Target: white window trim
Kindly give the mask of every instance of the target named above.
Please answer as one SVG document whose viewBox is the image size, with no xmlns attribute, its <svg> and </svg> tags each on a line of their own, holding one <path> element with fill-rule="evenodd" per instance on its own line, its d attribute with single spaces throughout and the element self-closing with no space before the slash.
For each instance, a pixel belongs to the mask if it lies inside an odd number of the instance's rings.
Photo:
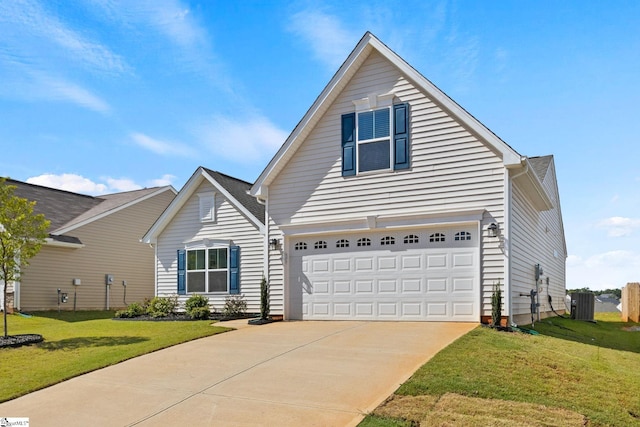
<svg viewBox="0 0 640 427">
<path fill-rule="evenodd" d="M 228 295 L 230 290 L 230 247 L 231 245 L 229 241 L 203 239 L 203 240 L 195 242 L 190 242 L 185 245 L 185 290 L 188 295 L 195 294 L 222 295 Z M 227 271 L 227 286 L 226 291 L 210 292 L 208 290 L 208 271 L 222 271 L 223 269 L 210 269 L 207 267 L 208 263 L 208 249 L 226 249 L 227 259 L 227 266 L 225 270 Z M 205 250 L 205 270 L 188 270 L 188 251 Z M 188 281 L 189 272 L 200 272 L 205 271 L 205 291 L 201 292 L 189 291 L 189 279 Z"/>
<path fill-rule="evenodd" d="M 395 159 L 394 154 L 393 133 L 394 129 L 393 118 L 393 107 L 394 93 L 379 94 L 373 93 L 362 99 L 352 101 L 355 106 L 356 135 L 355 138 L 355 159 L 356 175 L 367 175 L 392 172 Z M 385 138 L 376 138 L 362 142 L 359 141 L 359 113 L 384 109 L 385 108 L 389 109 L 389 136 Z M 359 157 L 360 145 L 385 140 L 389 140 L 389 168 L 366 171 L 360 171 L 360 162 Z"/>
</svg>

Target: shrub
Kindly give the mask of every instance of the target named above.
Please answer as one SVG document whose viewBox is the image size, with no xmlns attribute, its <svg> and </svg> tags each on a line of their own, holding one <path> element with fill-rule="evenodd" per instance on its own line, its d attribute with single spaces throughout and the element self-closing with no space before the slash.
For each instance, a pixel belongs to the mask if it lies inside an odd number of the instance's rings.
<svg viewBox="0 0 640 427">
<path fill-rule="evenodd" d="M 115 312 L 115 317 L 120 318 L 132 318 L 140 316 L 145 314 L 146 309 L 139 303 L 135 302 L 128 305 L 126 309 Z"/>
<path fill-rule="evenodd" d="M 156 296 L 150 301 L 147 309 L 147 313 L 153 317 L 166 317 L 172 314 L 175 314 L 175 311 L 178 305 L 177 296 L 165 297 L 158 297 Z"/>
<path fill-rule="evenodd" d="M 201 295 L 192 295 L 185 303 L 185 308 L 187 313 L 191 318 L 200 320 L 204 320 L 209 318 L 210 312 L 209 306 L 209 302 L 208 298 Z"/>
<path fill-rule="evenodd" d="M 210 311 L 208 307 L 197 307 L 193 308 L 188 314 L 192 319 L 197 320 L 205 320 L 209 319 L 210 315 Z"/>
<path fill-rule="evenodd" d="M 245 315 L 247 308 L 247 304 L 245 300 L 243 295 L 234 295 L 226 298 L 222 314 L 225 317 L 240 317 Z"/>
</svg>

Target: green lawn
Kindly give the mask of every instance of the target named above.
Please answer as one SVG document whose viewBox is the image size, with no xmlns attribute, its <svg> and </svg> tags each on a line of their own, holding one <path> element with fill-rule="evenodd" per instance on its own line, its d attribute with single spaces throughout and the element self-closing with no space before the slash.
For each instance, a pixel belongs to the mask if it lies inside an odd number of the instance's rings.
<svg viewBox="0 0 640 427">
<path fill-rule="evenodd" d="M 362 422 L 361 426 L 396 426 L 431 425 L 582 425 L 585 419 L 593 426 L 640 426 L 640 331 L 625 330 L 638 324 L 620 322 L 620 314 L 603 314 L 597 316 L 597 323 L 583 322 L 560 318 L 547 319 L 534 325 L 540 335 L 499 332 L 483 327 L 478 327 L 436 355 L 399 388 L 388 403 L 382 405 Z"/>
<path fill-rule="evenodd" d="M 40 333 L 44 338 L 44 342 L 24 347 L 0 349 L 0 402 L 8 400 L 48 386 L 87 372 L 120 362 L 127 359 L 180 343 L 226 331 L 229 329 L 211 325 L 211 321 L 164 322 L 148 321 L 126 321 L 112 320 L 114 312 L 49 312 L 35 313 L 33 317 L 26 318 L 15 315 L 8 316 L 8 328 L 9 335 Z"/>
</svg>

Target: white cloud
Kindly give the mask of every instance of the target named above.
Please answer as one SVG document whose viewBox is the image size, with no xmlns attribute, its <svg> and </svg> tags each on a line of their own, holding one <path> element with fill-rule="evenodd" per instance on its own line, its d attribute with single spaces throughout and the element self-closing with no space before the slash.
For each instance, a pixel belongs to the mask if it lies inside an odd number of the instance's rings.
<svg viewBox="0 0 640 427">
<path fill-rule="evenodd" d="M 144 187 L 136 183 L 132 180 L 127 178 L 121 178 L 101 177 L 102 180 L 106 181 L 110 192 L 122 192 L 138 190 Z"/>
<path fill-rule="evenodd" d="M 567 289 L 573 289 L 587 287 L 593 290 L 598 290 L 610 288 L 619 288 L 626 285 L 629 282 L 635 282 L 640 281 L 640 253 L 626 250 L 614 250 L 593 255 L 586 257 L 582 257 L 573 255 L 568 257 L 567 262 Z"/>
<path fill-rule="evenodd" d="M 189 7 L 178 0 L 146 0 L 132 1 L 110 0 L 94 0 L 93 3 L 100 8 L 101 17 L 124 26 L 127 32 L 139 31 L 142 38 L 151 36 L 150 43 L 155 46 L 158 55 L 164 55 L 172 61 L 172 67 L 195 73 L 208 79 L 211 83 L 227 92 L 233 92 L 235 85 L 231 83 L 231 78 L 225 70 L 225 63 L 216 56 L 212 48 L 211 37 L 209 33 Z M 158 39 L 164 39 L 169 42 L 164 44 Z M 154 36 L 160 34 L 160 38 Z"/>
<path fill-rule="evenodd" d="M 92 195 L 108 193 L 108 187 L 106 184 L 96 183 L 79 175 L 66 173 L 61 175 L 45 174 L 34 177 L 28 178 L 26 182 L 33 184 L 84 194 L 88 194 Z"/>
<path fill-rule="evenodd" d="M 75 84 L 61 79 L 57 79 L 49 76 L 33 73 L 35 86 L 32 94 L 35 96 L 40 96 L 47 99 L 70 102 L 97 112 L 106 113 L 110 111 L 110 107 L 108 103 L 81 86 Z"/>
<path fill-rule="evenodd" d="M 169 174 L 165 174 L 160 178 L 149 180 L 148 183 L 150 187 L 159 187 L 173 185 L 173 182 L 176 178 L 176 176 Z"/>
<path fill-rule="evenodd" d="M 44 174 L 37 176 L 28 178 L 25 182 L 47 187 L 59 189 L 76 193 L 91 195 L 97 195 L 136 190 L 148 187 L 152 187 L 170 185 L 175 178 L 173 175 L 165 174 L 160 178 L 148 180 L 144 185 L 136 183 L 133 179 L 125 178 L 100 177 L 100 182 L 96 182 L 77 174 L 69 173 L 57 174 Z"/>
<path fill-rule="evenodd" d="M 174 142 L 158 140 L 150 137 L 142 133 L 136 132 L 130 134 L 130 137 L 133 141 L 136 144 L 157 154 L 168 156 L 173 156 L 175 155 L 185 157 L 192 157 L 195 155 L 195 151 L 191 148 L 183 144 Z"/>
<path fill-rule="evenodd" d="M 39 2 L 25 0 L 17 1 L 0 2 L 0 23 L 10 28 L 6 31 L 11 35 L 11 31 L 19 33 L 20 37 L 16 38 L 13 43 L 8 44 L 9 57 L 22 58 L 25 63 L 39 63 L 43 58 L 53 54 L 51 47 L 63 52 L 64 57 L 68 61 L 82 64 L 85 68 L 96 71 L 117 74 L 128 72 L 129 68 L 122 57 L 110 51 L 106 46 L 88 39 L 59 20 L 51 10 L 45 10 Z"/>
<path fill-rule="evenodd" d="M 623 217 L 611 217 L 600 221 L 597 225 L 601 228 L 607 230 L 607 235 L 610 237 L 621 237 L 630 235 L 637 230 L 640 229 L 640 219 L 629 218 Z"/>
<path fill-rule="evenodd" d="M 308 9 L 301 11 L 292 15 L 288 29 L 293 33 L 309 43 L 317 59 L 324 63 L 330 68 L 334 70 L 338 68 L 349 54 L 358 39 L 358 35 L 351 33 L 340 21 L 337 17 L 328 14 L 321 11 Z"/>
<path fill-rule="evenodd" d="M 128 24 L 144 24 L 152 27 L 175 44 L 185 47 L 193 46 L 204 43 L 206 39 L 206 30 L 198 24 L 190 9 L 179 0 L 139 0 L 134 2 L 117 0 L 94 0 L 93 3 L 101 8 L 110 19 Z"/>
<path fill-rule="evenodd" d="M 250 164 L 252 163 L 261 164 L 266 160 L 270 159 L 275 152 L 283 143 L 288 136 L 287 132 L 278 128 L 264 117 L 254 116 L 243 119 L 231 118 L 216 114 L 210 121 L 199 128 L 196 132 L 202 143 L 213 154 L 240 163 Z"/>
</svg>

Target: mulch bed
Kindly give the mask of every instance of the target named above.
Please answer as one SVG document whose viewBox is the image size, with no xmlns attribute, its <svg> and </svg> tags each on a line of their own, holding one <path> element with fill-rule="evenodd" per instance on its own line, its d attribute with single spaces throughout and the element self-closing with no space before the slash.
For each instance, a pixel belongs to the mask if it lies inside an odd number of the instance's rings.
<svg viewBox="0 0 640 427">
<path fill-rule="evenodd" d="M 12 335 L 5 337 L 0 335 L 0 348 L 15 347 L 19 347 L 25 345 L 35 344 L 43 341 L 43 337 L 38 334 L 23 334 L 19 335 Z"/>
<path fill-rule="evenodd" d="M 113 320 L 124 321 L 188 321 L 199 320 L 192 318 L 185 313 L 178 313 L 163 317 L 153 317 L 149 315 L 143 315 L 130 318 L 113 318 Z M 246 314 L 242 316 L 227 317 L 220 315 L 215 315 L 210 316 L 208 320 L 216 320 L 222 322 L 231 320 L 244 319 L 251 319 L 255 318 L 260 315 L 252 314 Z"/>
</svg>

